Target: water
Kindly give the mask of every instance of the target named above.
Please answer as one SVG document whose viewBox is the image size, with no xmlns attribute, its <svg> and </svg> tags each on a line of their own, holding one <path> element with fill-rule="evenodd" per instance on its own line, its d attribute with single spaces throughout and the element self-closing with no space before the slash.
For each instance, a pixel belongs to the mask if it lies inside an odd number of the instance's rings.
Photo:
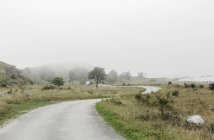
<svg viewBox="0 0 214 140">
<path fill-rule="evenodd" d="M 201 76 L 199 77 L 195 77 L 183 78 L 178 81 L 188 81 L 195 82 L 193 81 L 198 82 L 214 82 L 214 76 Z"/>
<path fill-rule="evenodd" d="M 107 85 L 103 85 L 101 86 L 110 87 L 131 87 L 136 88 L 137 87 L 141 88 L 145 88 L 145 91 L 141 94 L 149 94 L 154 93 L 162 89 L 162 88 L 154 86 L 115 86 Z"/>
<path fill-rule="evenodd" d="M 144 94 L 149 94 L 154 93 L 162 89 L 160 87 L 150 86 L 137 86 L 140 87 L 147 89 L 146 90 L 146 91 L 142 93 Z"/>
</svg>

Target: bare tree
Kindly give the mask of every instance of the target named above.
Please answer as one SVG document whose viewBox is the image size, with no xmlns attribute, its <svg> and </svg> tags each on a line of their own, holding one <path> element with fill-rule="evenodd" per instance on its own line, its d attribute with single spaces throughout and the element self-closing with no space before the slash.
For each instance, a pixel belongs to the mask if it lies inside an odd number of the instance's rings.
<svg viewBox="0 0 214 140">
<path fill-rule="evenodd" d="M 144 74 L 145 73 L 142 72 L 138 73 L 138 78 L 139 80 L 143 80 L 144 76 Z"/>
<path fill-rule="evenodd" d="M 111 70 L 107 76 L 107 80 L 109 83 L 113 83 L 117 81 L 118 79 L 118 75 L 116 71 L 114 70 L 112 70 L 112 72 Z"/>
<path fill-rule="evenodd" d="M 125 73 L 125 79 L 129 81 L 129 79 L 130 81 L 132 77 L 130 72 L 129 71 Z"/>
<path fill-rule="evenodd" d="M 70 71 L 68 76 L 69 80 L 70 83 L 71 81 L 73 85 L 73 81 L 76 80 L 76 76 L 74 72 L 72 71 Z"/>
</svg>

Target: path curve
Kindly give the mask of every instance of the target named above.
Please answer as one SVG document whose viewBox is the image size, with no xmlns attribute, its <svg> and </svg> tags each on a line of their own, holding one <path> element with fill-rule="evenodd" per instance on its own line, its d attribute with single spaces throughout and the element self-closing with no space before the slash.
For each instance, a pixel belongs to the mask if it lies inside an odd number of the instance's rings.
<svg viewBox="0 0 214 140">
<path fill-rule="evenodd" d="M 100 102 L 100 99 L 93 99 L 91 100 L 69 101 L 57 104 L 49 105 L 32 111 L 18 118 L 14 121 L 8 124 L 2 128 L 0 128 L 0 140 L 124 140 L 124 138 L 118 135 L 114 130 L 114 129 L 107 125 L 99 115 L 96 111 L 95 107 L 96 103 Z"/>
<path fill-rule="evenodd" d="M 36 109 L 18 118 L 12 122 L 1 128 L 0 129 L 0 140 L 126 140 L 121 136 L 120 136 L 115 132 L 113 128 L 106 124 L 96 111 L 95 107 L 97 103 L 101 101 L 101 99 L 92 99 L 90 100 L 68 101 L 61 103 L 50 105 Z M 156 92 L 161 89 L 157 87 L 146 86 L 138 86 L 146 89 L 145 94 Z"/>
</svg>

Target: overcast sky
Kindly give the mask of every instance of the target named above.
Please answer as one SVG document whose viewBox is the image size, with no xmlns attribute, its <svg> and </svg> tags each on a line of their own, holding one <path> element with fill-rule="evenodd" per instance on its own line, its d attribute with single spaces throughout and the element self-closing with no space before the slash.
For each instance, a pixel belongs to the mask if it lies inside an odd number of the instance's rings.
<svg viewBox="0 0 214 140">
<path fill-rule="evenodd" d="M 203 75 L 214 74 L 214 0 L 0 0 L 0 60 L 15 65 L 20 68 L 41 65 L 49 63 L 55 63 L 68 62 L 86 64 L 105 67 L 108 70 L 115 69 L 120 72 L 129 70 L 134 74 L 141 71 L 147 72 L 149 76 L 168 76 Z"/>
</svg>

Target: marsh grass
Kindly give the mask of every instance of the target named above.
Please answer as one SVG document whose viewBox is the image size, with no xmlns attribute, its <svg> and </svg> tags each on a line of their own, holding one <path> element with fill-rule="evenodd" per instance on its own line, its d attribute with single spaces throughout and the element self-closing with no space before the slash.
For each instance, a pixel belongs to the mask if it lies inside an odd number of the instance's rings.
<svg viewBox="0 0 214 140">
<path fill-rule="evenodd" d="M 118 105 L 111 101 L 115 99 L 113 99 L 104 101 L 98 104 L 99 110 L 105 119 L 106 114 L 114 114 L 111 119 L 106 120 L 111 124 L 111 120 L 118 120 L 122 123 L 124 127 L 130 130 L 133 134 L 137 133 L 137 135 L 142 137 L 133 137 L 121 131 L 125 131 L 121 129 L 115 128 L 122 133 L 129 139 L 145 139 L 145 137 L 148 139 L 157 139 L 164 140 L 168 139 L 179 140 L 196 140 L 205 139 L 209 140 L 214 139 L 214 123 L 214 113 L 213 109 L 214 105 L 214 92 L 206 88 L 196 90 L 191 88 L 185 88 L 181 86 L 170 85 L 162 88 L 164 89 L 157 93 L 148 95 L 126 96 L 121 97 L 117 98 L 117 102 L 122 102 L 122 105 Z M 193 115 L 200 115 L 205 119 L 205 124 L 199 127 L 186 122 L 187 117 Z M 102 113 L 103 111 L 106 113 Z"/>
<path fill-rule="evenodd" d="M 31 110 L 35 108 L 49 104 L 63 101 L 74 100 L 88 99 L 101 98 L 118 97 L 124 95 L 130 95 L 130 94 L 134 95 L 139 89 L 131 88 L 101 87 L 97 90 L 94 86 L 67 86 L 60 88 L 51 88 L 36 86 L 25 86 L 27 87 L 18 88 L 18 87 L 4 88 L 0 89 L 0 92 L 5 94 L 5 96 L 1 97 L 0 98 L 0 125 L 2 125 L 5 121 L 23 113 L 24 112 Z M 13 93 L 8 93 L 11 89 L 12 88 Z"/>
</svg>

